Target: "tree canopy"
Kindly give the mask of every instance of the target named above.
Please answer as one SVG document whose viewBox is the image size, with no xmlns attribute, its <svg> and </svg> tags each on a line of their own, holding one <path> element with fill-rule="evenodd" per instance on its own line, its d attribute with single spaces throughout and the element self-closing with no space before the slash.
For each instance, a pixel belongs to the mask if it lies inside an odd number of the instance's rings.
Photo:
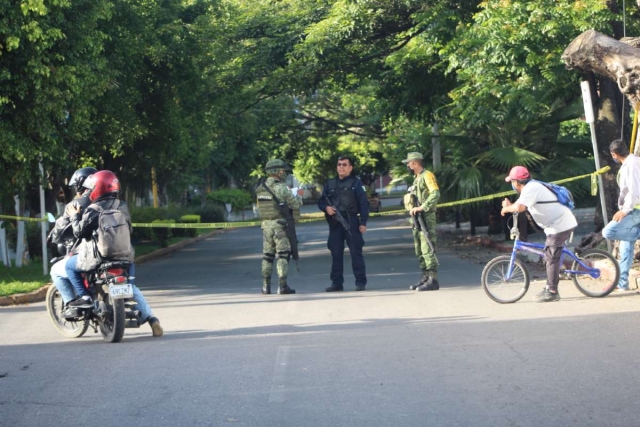
<svg viewBox="0 0 640 427">
<path fill-rule="evenodd" d="M 575 120 L 582 116 L 578 73 L 567 71 L 559 56 L 573 38 L 590 28 L 619 39 L 623 3 L 610 0 L 492 0 L 488 1 L 448 0 L 22 0 L 0 3 L 0 166 L 6 179 L 0 181 L 0 208 L 7 211 L 14 194 L 29 196 L 39 181 L 38 162 L 44 165 L 51 194 L 55 194 L 75 169 L 87 165 L 111 169 L 120 176 L 129 197 L 145 197 L 151 185 L 151 169 L 156 170 L 163 203 L 175 202 L 187 190 L 251 186 L 269 158 L 280 157 L 294 165 L 294 173 L 304 183 L 318 183 L 333 173 L 338 153 L 352 153 L 363 177 L 389 172 L 401 175 L 400 160 L 412 149 L 430 156 L 434 137 L 441 142 L 443 167 L 438 173 L 447 199 L 480 195 L 505 185 L 498 179 L 514 164 L 525 164 L 550 177 L 559 169 L 568 174 L 593 169 L 583 127 Z M 637 5 L 627 4 L 627 34 L 639 32 Z"/>
</svg>

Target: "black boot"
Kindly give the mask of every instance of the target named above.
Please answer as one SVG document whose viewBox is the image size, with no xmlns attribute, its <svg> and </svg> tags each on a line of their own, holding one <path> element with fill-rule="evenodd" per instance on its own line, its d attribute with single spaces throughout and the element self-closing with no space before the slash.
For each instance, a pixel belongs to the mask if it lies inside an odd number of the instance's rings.
<svg viewBox="0 0 640 427">
<path fill-rule="evenodd" d="M 271 279 L 269 278 L 263 278 L 262 294 L 271 294 L 271 288 L 270 290 L 271 283 Z"/>
<path fill-rule="evenodd" d="M 411 290 L 415 290 L 419 287 L 423 285 L 429 278 L 428 272 L 427 271 L 423 269 L 423 274 L 419 281 L 408 288 Z"/>
<path fill-rule="evenodd" d="M 296 293 L 295 289 L 290 288 L 287 284 L 286 279 L 280 279 L 278 291 L 278 294 L 294 294 Z"/>
<path fill-rule="evenodd" d="M 439 290 L 439 284 L 437 280 L 438 279 L 432 278 L 434 277 L 429 277 L 427 281 L 416 289 L 418 291 L 430 291 Z"/>
</svg>

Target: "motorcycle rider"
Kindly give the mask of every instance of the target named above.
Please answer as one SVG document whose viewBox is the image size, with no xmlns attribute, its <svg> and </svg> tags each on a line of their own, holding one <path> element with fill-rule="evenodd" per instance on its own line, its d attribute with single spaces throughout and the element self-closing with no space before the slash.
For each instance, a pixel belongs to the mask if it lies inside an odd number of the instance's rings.
<svg viewBox="0 0 640 427">
<path fill-rule="evenodd" d="M 130 231 L 131 223 L 129 211 L 126 203 L 118 199 L 120 184 L 115 174 L 107 169 L 95 173 L 83 181 L 83 187 L 88 189 L 87 193 L 90 201 L 104 209 L 112 209 L 115 202 L 119 202 L 116 209 L 125 214 Z M 83 308 L 90 308 L 94 305 L 91 296 L 83 283 L 82 272 L 92 270 L 83 264 L 84 260 L 79 260 L 78 251 L 67 260 L 65 268 L 68 277 L 78 297 L 69 303 L 68 307 Z M 94 231 L 98 229 L 99 212 L 90 206 L 83 210 L 81 206 L 72 206 L 70 218 L 75 238 L 83 239 L 81 245 L 87 245 Z M 158 318 L 154 316 L 143 295 L 135 285 L 131 282 L 134 296 L 141 314 L 140 319 L 142 324 L 148 321 L 154 337 L 163 336 L 163 329 Z M 132 262 L 129 275 L 134 276 L 134 266 Z"/>
<path fill-rule="evenodd" d="M 47 240 L 51 243 L 58 244 L 63 243 L 65 239 L 73 236 L 69 235 L 72 230 L 68 227 L 71 221 L 70 219 L 73 214 L 72 210 L 73 206 L 79 206 L 85 210 L 91 203 L 88 193 L 88 189 L 83 187 L 84 181 L 91 175 L 99 171 L 92 167 L 85 167 L 75 171 L 70 180 L 69 185 L 76 193 L 75 198 L 70 203 L 66 205 L 63 215 L 56 220 L 54 227 L 48 236 Z M 65 305 L 71 301 L 76 297 L 73 287 L 67 276 L 65 268 L 68 257 L 66 256 L 53 265 L 50 272 L 53 284 L 59 291 Z"/>
</svg>

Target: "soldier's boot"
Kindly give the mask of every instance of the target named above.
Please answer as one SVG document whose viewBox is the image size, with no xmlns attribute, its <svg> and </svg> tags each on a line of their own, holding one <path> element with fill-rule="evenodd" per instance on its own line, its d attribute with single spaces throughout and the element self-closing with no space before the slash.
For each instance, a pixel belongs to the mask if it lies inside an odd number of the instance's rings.
<svg viewBox="0 0 640 427">
<path fill-rule="evenodd" d="M 262 294 L 271 294 L 271 278 L 263 278 Z"/>
<path fill-rule="evenodd" d="M 439 290 L 439 284 L 437 280 L 434 276 L 429 276 L 427 281 L 416 289 L 418 291 L 430 291 Z"/>
<path fill-rule="evenodd" d="M 415 290 L 419 287 L 423 285 L 429 278 L 428 271 L 425 269 L 422 270 L 423 274 L 421 278 L 420 278 L 418 282 L 414 284 L 409 287 L 410 290 Z"/>
<path fill-rule="evenodd" d="M 294 294 L 296 293 L 295 289 L 290 288 L 287 284 L 286 279 L 287 278 L 281 278 L 279 282 L 278 293 L 279 294 Z"/>
</svg>

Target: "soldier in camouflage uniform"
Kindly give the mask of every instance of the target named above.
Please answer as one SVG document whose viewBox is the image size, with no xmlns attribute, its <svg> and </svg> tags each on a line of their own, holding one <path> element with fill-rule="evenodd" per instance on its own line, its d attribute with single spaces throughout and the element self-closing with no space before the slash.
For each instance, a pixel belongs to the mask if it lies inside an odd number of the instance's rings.
<svg viewBox="0 0 640 427">
<path fill-rule="evenodd" d="M 424 168 L 422 154 L 411 151 L 403 162 L 412 170 L 415 176 L 413 184 L 405 198 L 405 207 L 413 216 L 422 214 L 430 238 L 435 249 L 437 243 L 436 230 L 436 205 L 440 195 L 439 188 L 434 174 Z M 415 284 L 410 286 L 411 290 L 425 291 L 438 290 L 439 286 L 437 275 L 438 263 L 435 253 L 430 247 L 424 233 L 420 230 L 413 229 L 415 252 L 422 270 L 422 278 Z M 418 207 L 413 203 L 411 194 L 417 195 Z"/>
<path fill-rule="evenodd" d="M 276 265 L 279 281 L 278 294 L 294 294 L 296 290 L 291 288 L 287 285 L 288 265 L 291 254 L 291 247 L 289 239 L 286 235 L 284 216 L 279 212 L 277 203 L 274 198 L 262 185 L 266 185 L 280 201 L 287 204 L 290 209 L 299 209 L 302 203 L 300 198 L 293 195 L 285 182 L 287 173 L 290 169 L 286 163 L 278 159 L 268 161 L 265 168 L 269 176 L 264 184 L 259 185 L 256 190 L 257 202 L 262 222 L 263 240 L 263 250 L 262 273 L 263 283 L 262 294 L 271 294 L 271 280 L 273 265 L 277 255 Z"/>
</svg>

